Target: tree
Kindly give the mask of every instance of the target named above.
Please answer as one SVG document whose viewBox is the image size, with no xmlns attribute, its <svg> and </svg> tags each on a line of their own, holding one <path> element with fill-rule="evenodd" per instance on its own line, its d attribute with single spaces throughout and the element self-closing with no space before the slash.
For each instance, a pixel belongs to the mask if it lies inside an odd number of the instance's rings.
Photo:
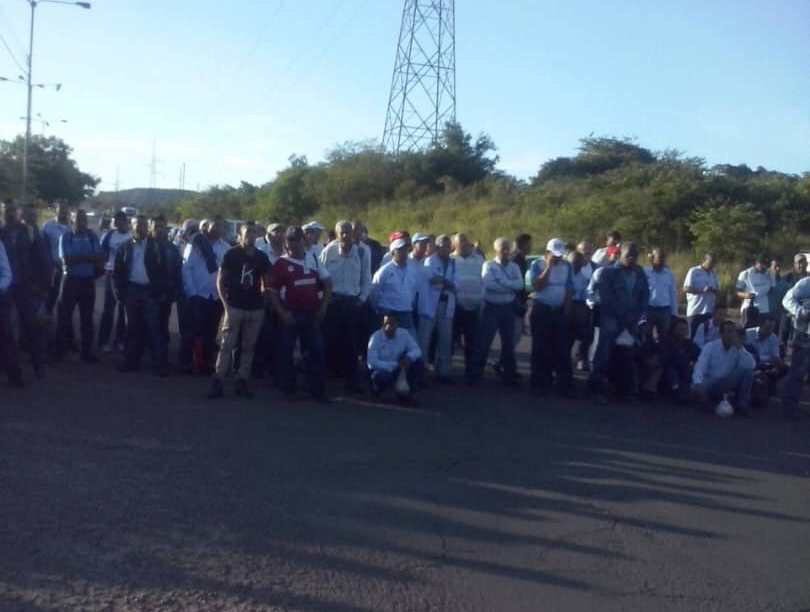
<svg viewBox="0 0 810 612">
<path fill-rule="evenodd" d="M 93 194 L 99 179 L 81 171 L 72 156 L 73 149 L 59 138 L 34 135 L 29 146 L 29 196 L 50 202 L 61 199 L 73 204 L 80 202 Z M 19 136 L 11 141 L 0 141 L 0 193 L 7 197 L 19 195 L 21 188 L 22 164 L 24 146 L 24 138 Z"/>
<path fill-rule="evenodd" d="M 738 204 L 717 200 L 708 202 L 706 206 L 695 212 L 689 227 L 695 239 L 695 247 L 698 252 L 712 252 L 723 261 L 741 262 L 744 258 L 760 250 L 766 226 L 765 215 L 750 203 Z"/>
</svg>

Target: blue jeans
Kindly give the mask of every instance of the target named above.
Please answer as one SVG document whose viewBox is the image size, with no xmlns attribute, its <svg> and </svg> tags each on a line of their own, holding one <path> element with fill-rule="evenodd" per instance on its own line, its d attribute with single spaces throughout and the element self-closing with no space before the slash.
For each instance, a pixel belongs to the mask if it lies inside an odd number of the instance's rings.
<svg viewBox="0 0 810 612">
<path fill-rule="evenodd" d="M 782 401 L 783 410 L 786 415 L 797 415 L 799 412 L 799 403 L 804 379 L 810 369 L 810 346 L 805 346 L 801 347 L 794 344 L 790 367 L 784 383 Z"/>
<path fill-rule="evenodd" d="M 314 313 L 293 313 L 293 324 L 279 323 L 278 384 L 282 391 L 286 393 L 294 393 L 297 385 L 297 377 L 296 366 L 294 362 L 294 352 L 296 341 L 300 340 L 307 387 L 312 396 L 317 398 L 325 396 L 325 361 L 324 346 L 320 328 Z"/>
<path fill-rule="evenodd" d="M 452 345 L 453 319 L 446 317 L 447 302 L 440 302 L 438 306 L 436 316 L 432 318 L 421 316 L 419 323 L 419 344 L 425 361 L 429 362 L 429 352 L 432 335 L 435 328 L 438 337 L 437 350 L 436 371 L 439 377 L 448 377 L 450 374 Z"/>
<path fill-rule="evenodd" d="M 621 332 L 619 320 L 612 317 L 600 312 L 599 331 L 597 345 L 593 360 L 593 365 L 589 381 L 591 388 L 595 390 L 601 390 L 603 381 L 608 378 L 609 372 L 610 359 L 617 338 Z"/>
<path fill-rule="evenodd" d="M 501 360 L 504 380 L 508 382 L 514 380 L 516 373 L 515 348 L 514 344 L 515 314 L 513 303 L 501 304 L 496 304 L 485 302 L 480 315 L 479 326 L 476 336 L 476 344 L 473 369 L 467 376 L 472 383 L 482 377 L 489 353 L 490 348 L 496 333 L 500 335 L 501 353 Z"/>
<path fill-rule="evenodd" d="M 127 336 L 125 347 L 125 364 L 131 368 L 139 368 L 145 346 L 148 342 L 152 357 L 153 369 L 158 372 L 168 369 L 168 343 L 161 326 L 161 301 L 151 295 L 151 287 L 129 284 L 124 302 L 130 332 Z"/>
</svg>

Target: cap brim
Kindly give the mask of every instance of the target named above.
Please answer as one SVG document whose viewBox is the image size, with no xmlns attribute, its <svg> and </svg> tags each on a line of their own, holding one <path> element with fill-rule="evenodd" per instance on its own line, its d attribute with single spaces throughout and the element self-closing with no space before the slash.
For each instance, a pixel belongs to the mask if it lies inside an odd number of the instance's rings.
<svg viewBox="0 0 810 612">
<path fill-rule="evenodd" d="M 389 251 L 397 250 L 404 247 L 408 246 L 408 241 L 404 239 L 397 239 L 392 242 L 389 247 Z"/>
</svg>

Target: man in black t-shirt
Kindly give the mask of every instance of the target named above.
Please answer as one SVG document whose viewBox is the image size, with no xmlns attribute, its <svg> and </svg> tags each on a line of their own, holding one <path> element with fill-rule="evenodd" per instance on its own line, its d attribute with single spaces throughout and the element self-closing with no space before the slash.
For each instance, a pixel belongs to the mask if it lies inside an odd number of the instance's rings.
<svg viewBox="0 0 810 612">
<path fill-rule="evenodd" d="M 217 286 L 225 311 L 221 329 L 221 343 L 211 388 L 208 398 L 223 397 L 223 380 L 231 368 L 233 351 L 241 337 L 239 367 L 235 387 L 236 394 L 248 398 L 252 397 L 247 382 L 251 372 L 254 350 L 265 315 L 263 293 L 269 286 L 270 261 L 262 251 L 255 248 L 256 228 L 254 224 L 246 224 L 241 227 L 240 243 L 226 252 L 218 275 Z"/>
</svg>

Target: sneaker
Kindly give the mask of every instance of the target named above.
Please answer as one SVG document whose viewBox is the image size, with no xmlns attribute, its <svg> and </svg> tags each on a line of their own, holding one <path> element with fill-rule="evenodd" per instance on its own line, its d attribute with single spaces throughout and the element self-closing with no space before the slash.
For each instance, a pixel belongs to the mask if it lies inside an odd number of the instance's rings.
<svg viewBox="0 0 810 612">
<path fill-rule="evenodd" d="M 210 389 L 207 395 L 207 399 L 213 399 L 222 398 L 224 395 L 224 391 L 222 381 L 217 378 L 213 378 L 212 380 Z"/>
</svg>

